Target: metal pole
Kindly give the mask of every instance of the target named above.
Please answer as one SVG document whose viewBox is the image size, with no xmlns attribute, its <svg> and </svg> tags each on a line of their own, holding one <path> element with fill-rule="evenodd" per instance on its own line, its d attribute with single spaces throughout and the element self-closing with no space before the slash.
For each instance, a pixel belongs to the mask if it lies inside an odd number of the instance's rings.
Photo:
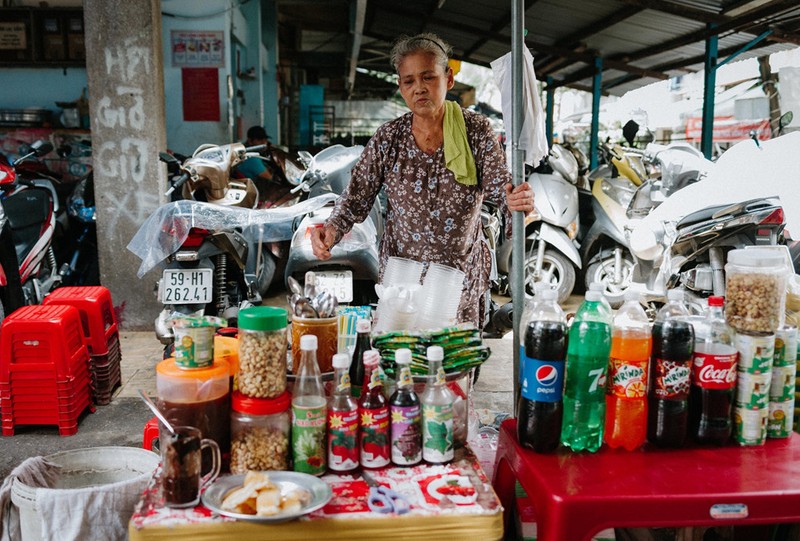
<svg viewBox="0 0 800 541">
<path fill-rule="evenodd" d="M 715 92 L 716 72 L 718 56 L 718 34 L 710 35 L 706 40 L 704 75 L 704 94 L 702 118 L 701 145 L 701 151 L 707 159 L 711 159 L 713 152 L 713 133 L 715 98 Z M 715 28 L 715 23 L 710 23 L 706 26 L 711 29 Z"/>
<path fill-rule="evenodd" d="M 596 56 L 594 60 L 594 69 L 592 92 L 592 112 L 590 142 L 590 170 L 594 169 L 598 166 L 599 126 L 600 101 L 602 93 L 602 57 Z"/>
<path fill-rule="evenodd" d="M 554 94 L 555 90 L 553 87 L 553 76 L 546 76 L 546 132 L 548 147 L 552 147 L 553 143 L 554 105 Z"/>
<path fill-rule="evenodd" d="M 524 16 L 523 0 L 512 0 L 512 93 L 513 94 L 511 128 L 512 162 L 512 184 L 517 186 L 524 182 L 524 150 L 519 148 L 519 144 L 523 121 L 523 98 L 522 83 L 524 42 L 523 38 Z M 516 210 L 512 217 L 512 277 L 511 290 L 513 306 L 513 363 L 514 413 L 517 417 L 517 400 L 520 390 L 520 323 L 525 303 L 523 263 L 525 254 L 524 213 Z"/>
</svg>

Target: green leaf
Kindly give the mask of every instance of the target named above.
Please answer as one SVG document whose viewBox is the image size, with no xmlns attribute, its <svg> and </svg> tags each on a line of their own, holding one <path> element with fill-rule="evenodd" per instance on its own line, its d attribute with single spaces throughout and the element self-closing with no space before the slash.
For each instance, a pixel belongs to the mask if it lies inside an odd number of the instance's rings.
<svg viewBox="0 0 800 541">
<path fill-rule="evenodd" d="M 428 421 L 427 423 L 430 436 L 424 443 L 424 447 L 438 451 L 443 455 L 452 445 L 452 434 L 448 434 L 447 428 L 445 423 L 439 423 Z"/>
</svg>

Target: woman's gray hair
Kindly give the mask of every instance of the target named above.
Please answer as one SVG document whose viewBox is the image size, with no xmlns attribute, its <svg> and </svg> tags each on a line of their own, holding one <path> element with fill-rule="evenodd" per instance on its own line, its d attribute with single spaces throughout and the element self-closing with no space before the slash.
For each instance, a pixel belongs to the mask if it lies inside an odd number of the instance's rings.
<svg viewBox="0 0 800 541">
<path fill-rule="evenodd" d="M 433 54 L 436 58 L 437 62 L 441 64 L 446 72 L 448 68 L 448 60 L 452 53 L 452 47 L 434 33 L 423 33 L 413 36 L 402 35 L 395 43 L 391 51 L 390 60 L 392 65 L 397 73 L 399 65 L 406 56 L 420 52 L 427 52 Z"/>
</svg>

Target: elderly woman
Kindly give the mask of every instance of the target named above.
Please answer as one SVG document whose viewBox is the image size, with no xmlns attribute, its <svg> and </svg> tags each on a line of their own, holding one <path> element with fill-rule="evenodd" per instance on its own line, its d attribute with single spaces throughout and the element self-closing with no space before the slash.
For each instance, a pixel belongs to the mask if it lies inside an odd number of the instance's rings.
<svg viewBox="0 0 800 541">
<path fill-rule="evenodd" d="M 324 227 L 315 229 L 311 237 L 314 254 L 324 260 L 331 257 L 330 250 L 355 224 L 366 218 L 381 187 L 385 188 L 388 201 L 386 225 L 380 248 L 380 259 L 382 272 L 389 257 L 397 256 L 425 262 L 435 262 L 462 270 L 466 275 L 459 312 L 459 321 L 482 325 L 485 294 L 488 289 L 491 258 L 488 246 L 483 240 L 480 211 L 484 199 L 496 202 L 510 218 L 510 211 L 532 212 L 534 205 L 533 191 L 526 181 L 512 190 L 511 176 L 502 150 L 487 118 L 445 100 L 447 92 L 454 84 L 454 74 L 447 62 L 452 49 L 435 34 L 426 33 L 410 37 L 401 37 L 393 47 L 391 61 L 397 73 L 400 92 L 411 112 L 381 126 L 370 140 L 352 172 L 351 180 Z"/>
</svg>

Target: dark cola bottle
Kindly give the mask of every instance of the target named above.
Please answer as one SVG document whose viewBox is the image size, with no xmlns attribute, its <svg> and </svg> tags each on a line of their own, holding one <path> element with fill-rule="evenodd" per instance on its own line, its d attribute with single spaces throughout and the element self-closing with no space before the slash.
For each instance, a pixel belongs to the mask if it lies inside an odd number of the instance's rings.
<svg viewBox="0 0 800 541">
<path fill-rule="evenodd" d="M 688 398 L 690 390 L 694 342 L 694 328 L 685 318 L 689 315 L 683 301 L 683 293 L 678 290 L 669 290 L 667 296 L 668 302 L 658 312 L 653 326 L 648 403 L 648 418 L 647 437 L 650 442 L 660 447 L 681 447 L 685 442 L 688 430 Z"/>
<path fill-rule="evenodd" d="M 519 442 L 524 446 L 540 453 L 552 452 L 558 447 L 561 431 L 563 408 L 562 404 L 565 361 L 567 350 L 567 328 L 564 313 L 556 302 L 557 292 L 549 288 L 537 290 L 533 305 L 523 314 L 522 323 L 524 330 L 524 343 L 521 347 L 520 385 L 521 391 L 519 396 L 517 433 Z"/>
</svg>

